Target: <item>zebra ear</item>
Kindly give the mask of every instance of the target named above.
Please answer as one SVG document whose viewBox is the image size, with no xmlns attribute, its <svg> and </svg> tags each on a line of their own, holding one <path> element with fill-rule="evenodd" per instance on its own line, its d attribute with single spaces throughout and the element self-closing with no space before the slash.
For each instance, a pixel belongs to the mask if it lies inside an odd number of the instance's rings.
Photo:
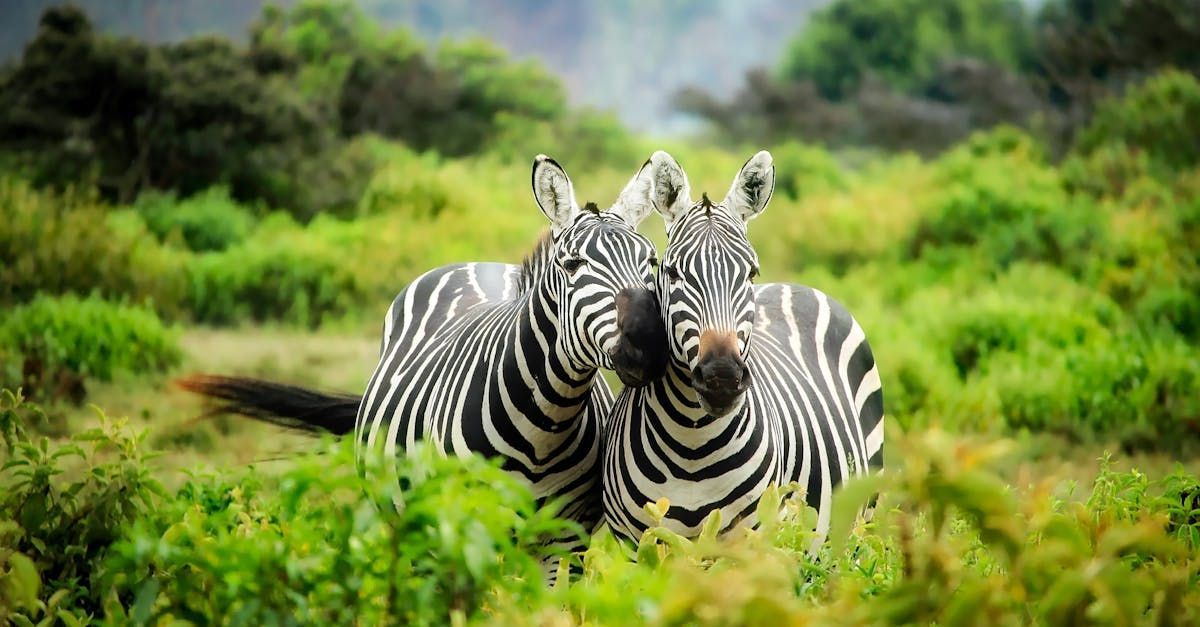
<svg viewBox="0 0 1200 627">
<path fill-rule="evenodd" d="M 636 228 L 650 212 L 656 209 L 660 211 L 674 203 L 679 202 L 681 193 L 686 199 L 687 193 L 687 183 L 686 176 L 677 162 L 667 152 L 657 151 L 643 165 L 622 191 L 611 211 L 622 217 L 628 224 Z"/>
<path fill-rule="evenodd" d="M 555 231 L 568 226 L 580 210 L 575 198 L 572 184 L 564 169 L 556 162 L 545 155 L 538 154 L 534 160 L 532 174 L 532 184 L 534 197 L 542 211 L 549 219 Z"/>
<path fill-rule="evenodd" d="M 655 152 L 647 163 L 653 183 L 651 198 L 654 207 L 663 217 L 667 224 L 671 223 L 685 210 L 692 205 L 690 194 L 690 186 L 686 174 L 678 162 L 669 154 L 661 150 Z"/>
<path fill-rule="evenodd" d="M 722 203 L 747 221 L 757 216 L 764 210 L 772 195 L 775 184 L 775 170 L 771 154 L 764 150 L 757 153 L 746 162 L 736 177 L 725 199 Z"/>
</svg>

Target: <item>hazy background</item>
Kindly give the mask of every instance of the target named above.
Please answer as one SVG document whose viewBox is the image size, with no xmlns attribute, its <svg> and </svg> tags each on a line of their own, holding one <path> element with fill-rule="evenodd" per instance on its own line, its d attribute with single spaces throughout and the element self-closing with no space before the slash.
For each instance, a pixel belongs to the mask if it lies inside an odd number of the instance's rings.
<svg viewBox="0 0 1200 627">
<path fill-rule="evenodd" d="M 520 58 L 535 58 L 562 79 L 572 102 L 611 110 L 635 130 L 660 133 L 695 127 L 671 107 L 671 94 L 686 85 L 699 85 L 721 94 L 737 88 L 746 69 L 771 65 L 813 9 L 828 4 L 828 0 L 728 0 L 662 1 L 615 0 L 610 2 L 522 0 L 362 0 L 356 3 L 369 15 L 386 26 L 407 26 L 432 43 L 444 37 L 484 36 Z M 293 0 L 270 3 L 259 0 L 82 0 L 76 3 L 90 14 L 100 30 L 153 42 L 172 42 L 206 32 L 244 41 L 248 27 L 266 4 L 295 5 Z M 0 59 L 12 60 L 35 34 L 40 12 L 56 0 L 5 0 L 0 6 Z"/>
</svg>

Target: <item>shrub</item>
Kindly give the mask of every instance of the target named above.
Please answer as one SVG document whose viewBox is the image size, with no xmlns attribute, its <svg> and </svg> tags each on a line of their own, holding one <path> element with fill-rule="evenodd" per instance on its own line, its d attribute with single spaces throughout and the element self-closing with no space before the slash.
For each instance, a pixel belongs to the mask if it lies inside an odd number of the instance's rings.
<svg viewBox="0 0 1200 627">
<path fill-rule="evenodd" d="M 497 115 L 495 132 L 487 144 L 487 151 L 505 160 L 525 164 L 535 155 L 552 149 L 554 158 L 569 167 L 574 172 L 606 166 L 623 170 L 635 167 L 652 152 L 625 128 L 613 114 L 581 109 L 559 117 L 547 119 L 502 112 Z"/>
<path fill-rule="evenodd" d="M 1110 220 L 1110 243 L 1103 255 L 1094 259 L 1089 275 L 1100 288 L 1132 313 L 1142 326 L 1171 328 L 1194 341 L 1200 337 L 1200 261 L 1195 254 L 1200 241 L 1200 176 L 1183 176 L 1169 186 L 1152 179 L 1144 178 L 1129 186 L 1120 198 L 1107 201 L 1114 206 Z"/>
<path fill-rule="evenodd" d="M 445 460 L 433 447 L 408 450 L 395 472 L 371 473 L 380 480 L 363 482 L 356 470 L 351 446 L 341 446 L 323 459 L 311 458 L 286 473 L 270 491 L 251 476 L 235 483 L 215 478 L 192 480 L 164 511 L 143 518 L 113 552 L 108 565 L 119 597 L 138 600 L 131 607 L 109 606 L 110 619 L 154 622 L 168 615 L 224 624 L 361 623 L 447 624 L 481 616 L 497 593 L 529 603 L 545 595 L 542 570 L 536 555 L 543 540 L 571 528 L 536 506 L 531 493 L 499 468 L 478 458 Z"/>
<path fill-rule="evenodd" d="M 989 357 L 1004 353 L 1021 355 L 1040 350 L 1059 351 L 1092 341 L 1106 340 L 1110 335 L 1106 327 L 1119 324 L 1121 317 L 1116 307 L 1101 296 L 1080 286 L 1059 271 L 1039 265 L 1019 265 L 1012 268 L 993 283 L 970 292 L 958 294 L 950 305 L 941 310 L 930 336 L 939 336 L 961 378 L 986 367 Z"/>
<path fill-rule="evenodd" d="M 199 255 L 187 267 L 188 292 L 185 306 L 196 321 L 211 324 L 229 324 L 245 320 L 280 320 L 314 328 L 328 317 L 344 314 L 362 302 L 361 287 L 347 252 L 356 248 L 344 240 L 344 235 L 359 229 L 330 220 L 318 220 L 303 230 L 286 220 L 265 223 L 255 238 L 222 252 Z"/>
<path fill-rule="evenodd" d="M 1040 149 L 1028 143 L 1015 143 L 1011 152 L 997 152 L 991 145 L 978 156 L 979 146 L 990 144 L 978 139 L 952 152 L 938 163 L 934 185 L 939 191 L 931 200 L 926 214 L 916 227 L 909 241 L 909 254 L 911 258 L 955 259 L 963 253 L 983 255 L 999 269 L 1019 260 L 1040 261 L 1081 272 L 1103 231 L 1101 219 L 1089 204 L 1074 201 L 1066 194 L 1058 173 L 1041 161 Z"/>
<path fill-rule="evenodd" d="M 1124 96 L 1102 102 L 1089 123 L 1076 137 L 1074 150 L 1085 155 L 1108 145 L 1119 145 L 1145 154 L 1154 166 L 1170 171 L 1184 171 L 1200 162 L 1200 142 L 1195 141 L 1200 135 L 1200 83 L 1194 75 L 1178 70 L 1166 70 L 1129 89 Z"/>
<path fill-rule="evenodd" d="M 107 297 L 124 297 L 137 302 L 152 302 L 169 311 L 181 287 L 178 258 L 165 253 L 152 236 L 139 224 L 113 225 L 108 219 L 106 209 L 92 195 L 75 190 L 58 193 L 34 190 L 24 181 L 0 175 L 0 303 L 10 304 L 28 301 L 36 294 L 87 294 L 95 291 Z"/>
<path fill-rule="evenodd" d="M 418 154 L 404 147 L 390 147 L 386 150 L 388 162 L 376 171 L 358 204 L 360 216 L 390 212 L 394 212 L 417 219 L 438 217 L 444 210 L 452 207 L 456 209 L 461 208 L 461 200 L 456 196 L 457 188 L 453 183 L 438 175 L 439 157 L 434 153 Z"/>
<path fill-rule="evenodd" d="M 1200 508 L 1179 499 L 1197 484 L 1194 476 L 1180 473 L 1164 481 L 1152 481 L 1138 471 L 1116 472 L 1105 460 L 1090 489 L 1081 495 L 1056 492 L 1056 479 L 1044 477 L 1026 487 L 1011 488 L 1000 477 L 1000 467 L 1014 456 L 1011 441 L 965 442 L 939 430 L 899 438 L 905 461 L 880 475 L 850 483 L 834 496 L 831 542 L 808 554 L 816 512 L 782 490 L 765 497 L 757 509 L 758 528 L 743 528 L 717 540 L 709 532 L 688 540 L 658 526 L 647 530 L 635 547 L 624 547 L 602 529 L 584 556 L 584 572 L 579 582 L 555 590 L 555 601 L 533 610 L 517 601 L 500 603 L 494 624 L 645 624 L 649 625 L 808 624 L 1061 624 L 1076 621 L 1112 622 L 1166 619 L 1194 620 L 1200 613 L 1200 593 L 1195 586 L 1197 561 L 1191 526 L 1170 521 L 1189 522 Z M 866 499 L 878 492 L 883 495 L 873 523 L 863 524 L 855 518 Z M 667 504 L 647 504 L 651 514 Z M 720 522 L 710 518 L 705 527 L 715 529 Z"/>
<path fill-rule="evenodd" d="M 980 383 L 996 387 L 1006 420 L 1012 427 L 1060 433 L 1076 440 L 1093 441 L 1116 441 L 1128 449 L 1188 450 L 1200 425 L 1200 363 L 1192 350 L 1174 338 L 1147 338 L 1132 334 L 1120 334 L 1114 338 L 1084 343 L 1059 350 L 1038 350 L 1027 356 L 1012 356 L 995 365 L 989 379 Z"/>
<path fill-rule="evenodd" d="M 173 194 L 149 193 L 141 194 L 135 207 L 151 231 L 162 241 L 174 236 L 181 238 L 188 249 L 195 251 L 220 251 L 243 240 L 251 230 L 255 221 L 251 212 L 231 199 L 227 187 L 212 188 L 181 201 L 177 200 Z"/>
<path fill-rule="evenodd" d="M 892 266 L 902 258 L 902 248 L 923 211 L 922 200 L 930 185 L 929 168 L 913 157 L 902 157 L 874 160 L 864 164 L 839 166 L 832 155 L 817 149 L 785 144 L 776 162 L 777 187 L 769 209 L 749 227 L 749 234 L 763 260 L 764 271 L 801 271 L 822 265 L 838 276 L 851 272 L 856 267 L 875 262 Z M 685 163 L 690 175 L 692 166 Z M 730 168 L 735 172 L 740 163 Z"/>
<path fill-rule="evenodd" d="M 175 333 L 164 326 L 152 311 L 143 307 L 113 304 L 94 296 L 83 299 L 72 296 L 57 298 L 40 296 L 30 303 L 14 308 L 0 322 L 0 352 L 10 352 L 5 358 L 9 382 L 25 385 L 32 394 L 49 397 L 68 396 L 77 401 L 82 399 L 84 382 L 88 379 L 110 380 L 118 373 L 138 374 L 160 372 L 178 363 L 182 356 Z M 17 371 L 17 381 L 11 381 Z"/>
<path fill-rule="evenodd" d="M 890 431 L 888 441 L 905 455 L 883 472 L 845 485 L 834 495 L 829 541 L 814 546 L 816 515 L 794 485 L 768 489 L 748 524 L 717 538 L 720 520 L 711 515 L 696 539 L 653 526 L 635 543 L 618 542 L 604 527 L 594 536 L 577 578 L 545 588 L 539 561 L 544 539 L 575 529 L 536 506 L 532 494 L 499 468 L 478 458 L 444 458 L 431 447 L 417 447 L 390 466 L 359 475 L 349 443 L 330 447 L 275 476 L 257 471 L 193 476 L 170 496 L 153 480 L 142 437 L 101 416 L 101 426 L 60 445 L 30 439 L 24 425 L 38 410 L 8 393 L 0 397 L 0 575 L 0 608 L 8 618 L 86 623 L 102 613 L 109 624 L 143 624 L 179 620 L 207 624 L 357 623 L 452 624 L 856 624 L 1067 623 L 1082 617 L 1098 622 L 1174 619 L 1189 625 L 1199 618 L 1200 478 L 1180 470 L 1158 481 L 1136 470 L 1118 472 L 1107 455 L 1087 490 L 1045 475 L 1011 487 L 1003 477 L 1027 462 L 1011 440 L 969 440 L 937 430 L 908 435 Z M 872 523 L 857 518 L 864 502 L 881 494 Z M 650 515 L 662 514 L 668 502 L 646 504 Z"/>
<path fill-rule="evenodd" d="M 109 421 L 101 414 L 99 427 L 78 432 L 66 443 L 51 445 L 46 438 L 32 439 L 24 426 L 41 412 L 6 390 L 0 392 L 0 434 L 3 438 L 0 472 L 0 570 L 0 613 L 11 617 L 79 624 L 98 612 L 108 590 L 102 583 L 107 574 L 104 564 L 113 543 L 122 536 L 129 522 L 154 510 L 165 492 L 152 474 L 142 435 L 132 434 L 121 421 Z"/>
<path fill-rule="evenodd" d="M 846 174 L 830 152 L 821 148 L 790 141 L 772 149 L 776 172 L 776 184 L 775 193 L 795 200 L 818 191 L 845 191 L 849 188 Z"/>
</svg>

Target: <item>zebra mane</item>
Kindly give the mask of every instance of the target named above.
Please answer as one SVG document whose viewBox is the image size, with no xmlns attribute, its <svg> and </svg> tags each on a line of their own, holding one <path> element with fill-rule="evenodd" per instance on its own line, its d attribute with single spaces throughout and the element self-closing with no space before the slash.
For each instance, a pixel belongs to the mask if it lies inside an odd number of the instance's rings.
<svg viewBox="0 0 1200 627">
<path fill-rule="evenodd" d="M 523 294 L 528 291 L 544 269 L 553 249 L 554 241 L 551 230 L 546 230 L 539 238 L 532 251 L 523 258 L 521 265 L 518 294 Z"/>
</svg>

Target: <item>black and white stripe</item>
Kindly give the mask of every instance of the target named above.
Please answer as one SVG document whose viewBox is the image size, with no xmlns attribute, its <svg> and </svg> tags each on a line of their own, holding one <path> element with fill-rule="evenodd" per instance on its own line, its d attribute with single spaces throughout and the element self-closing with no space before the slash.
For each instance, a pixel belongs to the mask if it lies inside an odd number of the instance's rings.
<svg viewBox="0 0 1200 627">
<path fill-rule="evenodd" d="M 418 440 L 430 441 L 447 454 L 500 457 L 504 468 L 528 483 L 539 500 L 563 499 L 563 513 L 590 530 L 600 519 L 599 458 L 602 422 L 610 411 L 614 396 L 597 369 L 614 369 L 626 385 L 640 385 L 661 375 L 666 361 L 662 351 L 646 349 L 664 344 L 658 304 L 652 293 L 655 247 L 634 229 L 653 208 L 650 169 L 644 165 L 608 211 L 578 206 L 569 177 L 555 161 L 539 155 L 533 167 L 533 194 L 552 227 L 521 266 L 498 263 L 462 263 L 430 270 L 412 282 L 393 301 L 384 320 L 380 359 L 363 395 L 332 395 L 285 384 L 247 378 L 197 375 L 181 380 L 182 387 L 223 401 L 222 410 L 297 429 L 355 436 L 360 462 L 370 455 L 383 455 L 383 468 L 394 471 L 393 460 Z"/>
<path fill-rule="evenodd" d="M 714 204 L 706 197 L 695 205 L 689 200 L 687 178 L 674 160 L 660 151 L 652 159 L 659 185 L 671 188 L 677 202 L 658 205 L 668 225 L 668 242 L 657 281 L 670 352 L 666 376 L 643 388 L 626 388 L 618 398 L 606 432 L 603 474 L 605 520 L 619 533 L 634 538 L 653 522 L 643 506 L 664 497 L 671 503 L 662 524 L 682 534 L 697 534 L 703 519 L 713 510 L 721 510 L 722 530 L 733 527 L 753 510 L 767 486 L 798 482 L 806 488 L 806 500 L 818 510 L 818 531 L 823 537 L 829 525 L 831 491 L 846 478 L 883 467 L 883 419 L 882 393 L 878 370 L 862 329 L 842 305 L 814 288 L 790 284 L 753 285 L 759 261 L 746 236 L 746 223 L 765 208 L 774 186 L 774 169 L 769 152 L 756 154 L 741 170 L 724 202 Z"/>
<path fill-rule="evenodd" d="M 567 174 L 550 159 L 538 158 L 533 175 L 535 197 L 554 226 L 522 266 L 493 263 L 464 263 L 434 269 L 417 278 L 395 298 L 385 320 L 381 357 L 363 395 L 353 429 L 363 455 L 380 455 L 390 460 L 418 440 L 429 440 L 450 455 L 478 454 L 503 459 L 503 467 L 528 482 L 539 499 L 566 499 L 563 514 L 590 529 L 600 518 L 598 471 L 601 427 L 614 398 L 597 369 L 613 369 L 636 384 L 655 374 L 655 368 L 641 359 L 621 359 L 631 351 L 620 317 L 635 317 L 631 307 L 648 307 L 650 320 L 659 317 L 651 292 L 654 245 L 634 230 L 651 209 L 646 167 L 635 176 L 610 211 L 578 207 Z M 625 298 L 632 293 L 645 293 L 644 298 Z"/>
</svg>

